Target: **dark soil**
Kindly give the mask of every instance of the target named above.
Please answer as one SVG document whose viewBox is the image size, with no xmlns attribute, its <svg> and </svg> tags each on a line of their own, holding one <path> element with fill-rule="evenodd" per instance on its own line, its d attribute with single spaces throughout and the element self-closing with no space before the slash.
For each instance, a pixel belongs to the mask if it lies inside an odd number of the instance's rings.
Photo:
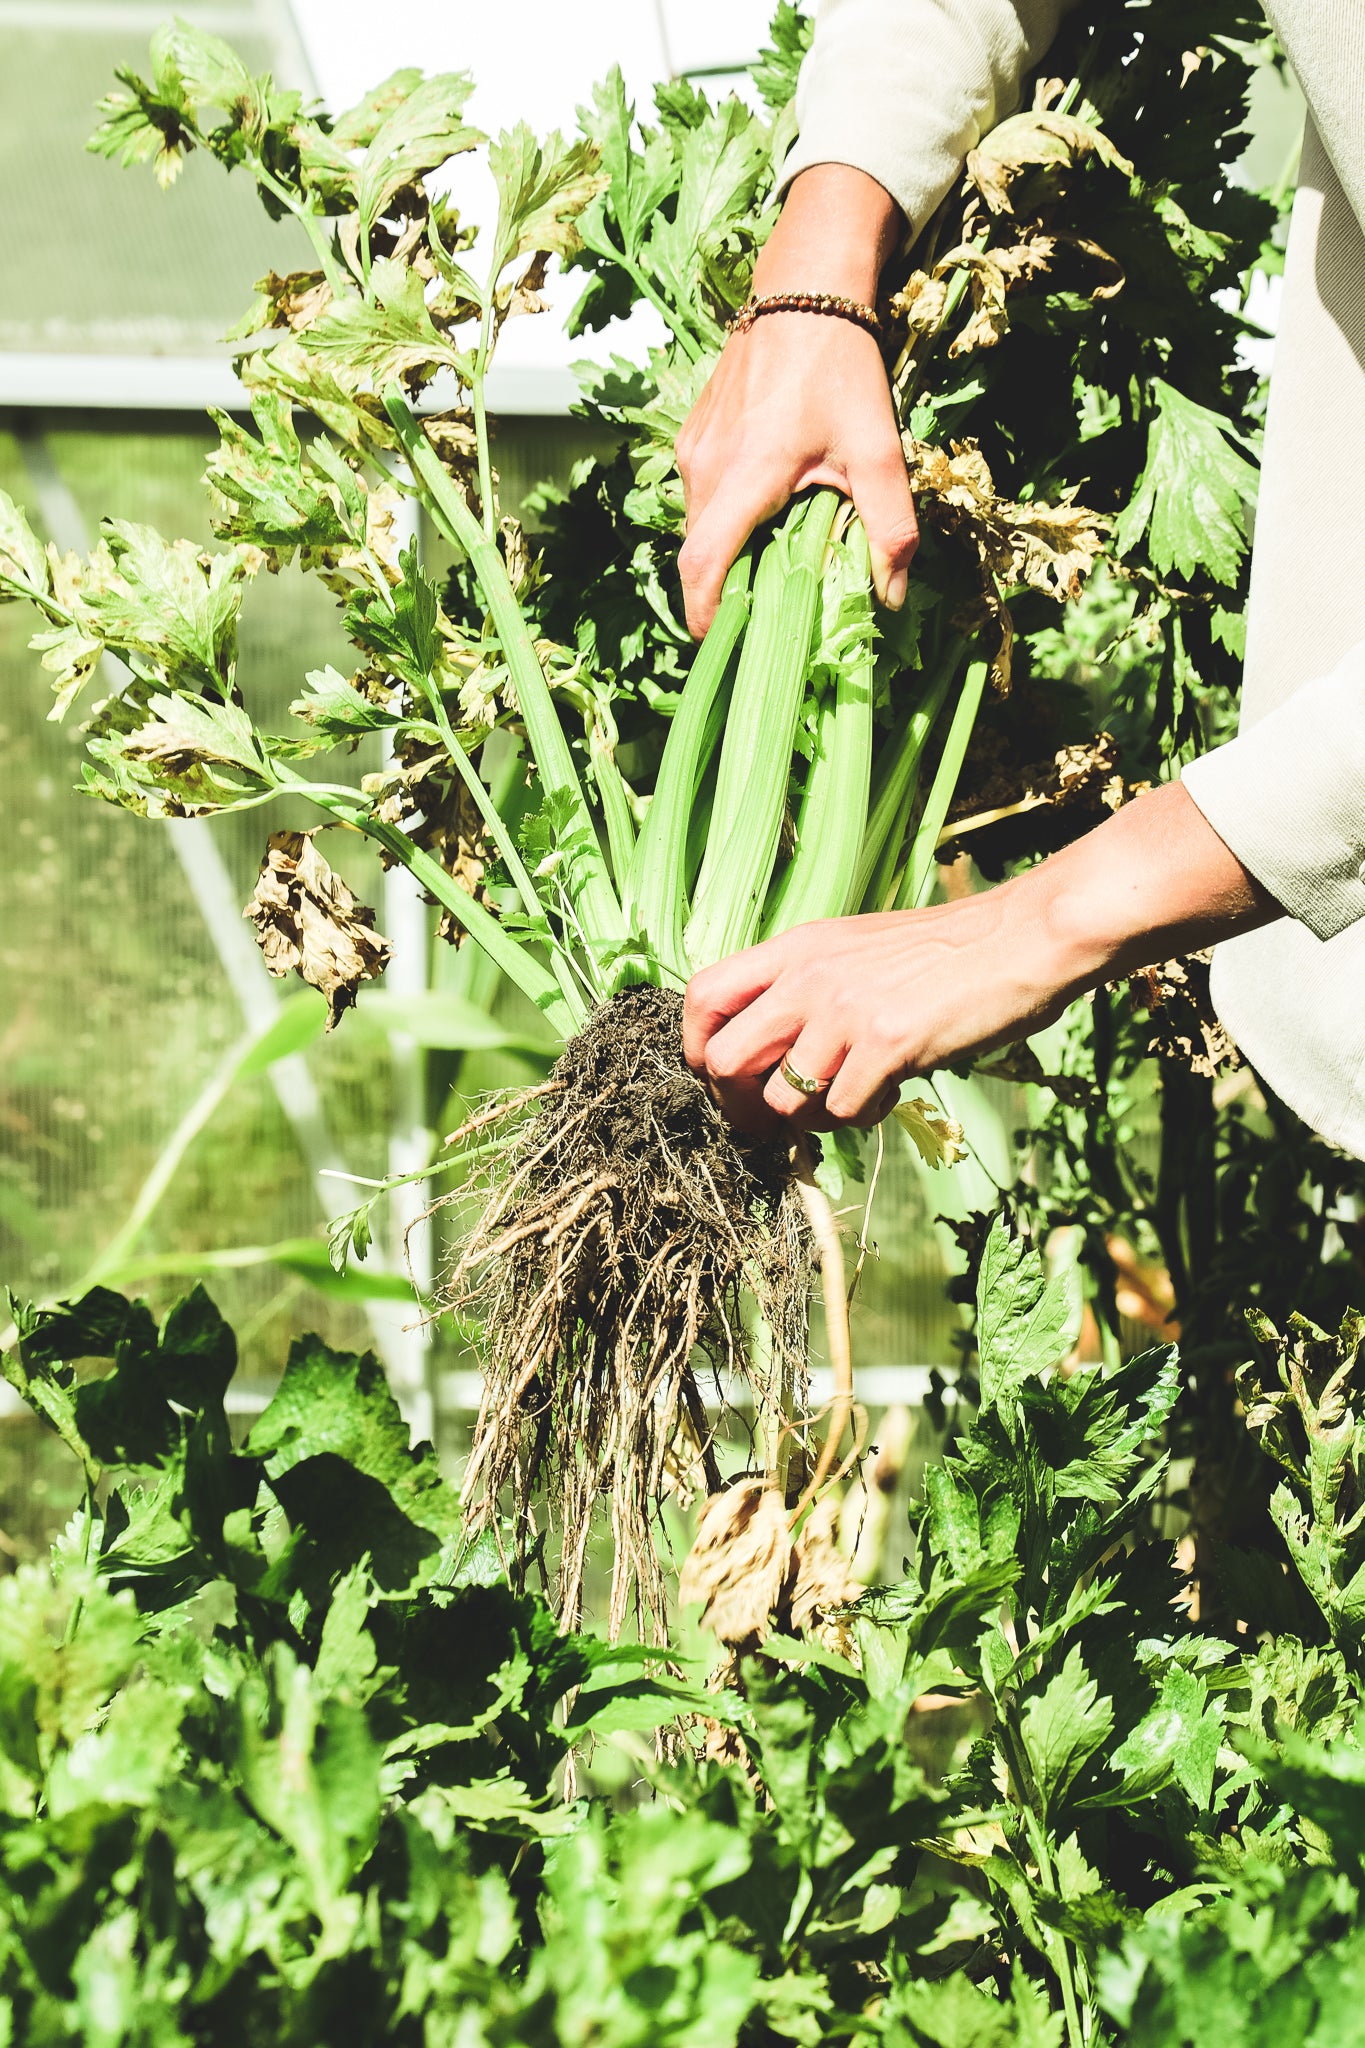
<svg viewBox="0 0 1365 2048">
<path fill-rule="evenodd" d="M 729 1215 L 744 1214 L 756 1203 L 779 1201 L 791 1177 L 786 1146 L 746 1141 L 720 1116 L 702 1083 L 683 1063 L 681 1043 L 682 996 L 674 990 L 642 985 L 622 992 L 595 1013 L 582 1033 L 569 1043 L 551 1075 L 565 1087 L 559 1113 L 589 1110 L 581 1132 L 581 1158 L 610 1162 L 623 1190 L 638 1187 L 650 1201 L 672 1208 L 691 1186 L 693 1174 L 704 1169 L 712 1176 L 721 1206 Z M 686 1159 L 687 1169 L 680 1188 L 674 1158 Z"/>
<path fill-rule="evenodd" d="M 751 1294 L 771 1334 L 773 1354 L 762 1370 L 803 1374 L 812 1251 L 786 1148 L 742 1140 L 681 1060 L 681 995 L 649 986 L 626 990 L 599 1008 L 557 1062 L 547 1094 L 509 1137 L 485 1211 L 449 1281 L 449 1303 L 483 1319 L 489 1376 L 470 1469 L 487 1519 L 508 1504 L 529 1548 L 537 1498 L 548 1488 L 562 1537 L 561 1600 L 567 1617 L 578 1615 L 590 1521 L 598 1501 L 609 1500 L 616 1562 L 611 1621 L 619 1629 L 633 1588 L 639 1618 L 657 1625 L 663 1617 L 663 1581 L 655 1555 L 652 1523 L 671 1468 L 690 1460 L 709 1487 L 717 1478 L 698 1373 L 755 1376 L 741 1316 L 741 1294 Z"/>
</svg>

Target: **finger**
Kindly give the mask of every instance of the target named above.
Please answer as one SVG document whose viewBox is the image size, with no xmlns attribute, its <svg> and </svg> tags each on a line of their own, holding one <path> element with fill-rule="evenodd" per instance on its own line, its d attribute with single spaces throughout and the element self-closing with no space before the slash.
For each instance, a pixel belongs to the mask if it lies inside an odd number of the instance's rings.
<svg viewBox="0 0 1365 2048">
<path fill-rule="evenodd" d="M 805 1120 L 803 1128 L 816 1133 L 825 1133 L 852 1127 L 871 1131 L 885 1121 L 899 1098 L 900 1084 L 890 1084 L 866 1115 L 852 1120 L 830 1114 L 826 1098 L 820 1098 L 820 1108 Z"/>
<path fill-rule="evenodd" d="M 918 546 L 919 530 L 905 460 L 892 419 L 888 417 L 885 434 L 848 465 L 850 494 L 866 531 L 875 587 L 882 602 L 895 611 L 903 604 L 908 581 L 908 567 Z"/>
<path fill-rule="evenodd" d="M 694 1072 L 710 1071 L 708 1049 L 714 1036 L 767 991 L 783 965 L 783 950 L 771 943 L 749 948 L 693 975 L 685 994 L 682 1034 L 684 1060 Z"/>
<path fill-rule="evenodd" d="M 903 1075 L 896 1052 L 865 1041 L 853 1047 L 826 1095 L 826 1107 L 831 1117 L 840 1123 L 869 1128 L 888 1114 Z M 888 1096 L 892 1099 L 882 1108 Z"/>
<path fill-rule="evenodd" d="M 713 1100 L 726 1118 L 738 1130 L 749 1137 L 767 1139 L 781 1134 L 783 1122 L 768 1106 L 764 1097 L 765 1075 L 743 1076 L 727 1082 L 708 1081 L 708 1088 Z"/>
<path fill-rule="evenodd" d="M 763 1089 L 764 1098 L 770 1109 L 789 1122 L 802 1127 L 810 1127 L 816 1119 L 822 1119 L 827 1107 L 828 1087 L 839 1074 L 847 1052 L 846 1043 L 825 1028 L 806 1026 L 779 1061 Z M 783 1075 L 783 1064 L 799 1077 L 822 1083 L 818 1090 L 807 1092 L 796 1089 Z"/>
<path fill-rule="evenodd" d="M 798 1038 L 807 1021 L 806 1011 L 791 977 L 784 976 L 740 1010 L 708 1039 L 703 1059 L 704 1071 L 712 1081 L 725 1085 L 760 1076 L 766 1078 Z"/>
<path fill-rule="evenodd" d="M 778 513 L 791 493 L 792 481 L 789 468 L 772 466 L 726 472 L 713 492 L 704 496 L 698 489 L 695 515 L 689 518 L 688 533 L 678 559 L 688 627 L 695 638 L 702 639 L 716 611 L 725 575 L 758 524 Z"/>
</svg>

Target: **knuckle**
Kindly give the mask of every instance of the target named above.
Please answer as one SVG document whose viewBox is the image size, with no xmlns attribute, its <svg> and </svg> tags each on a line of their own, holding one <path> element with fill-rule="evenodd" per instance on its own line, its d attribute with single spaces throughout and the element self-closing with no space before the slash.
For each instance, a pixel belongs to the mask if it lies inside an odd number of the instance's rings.
<svg viewBox="0 0 1365 2048">
<path fill-rule="evenodd" d="M 679 572 L 685 584 L 703 581 L 711 571 L 715 558 L 715 552 L 708 538 L 694 534 L 688 536 L 679 552 L 678 561 Z"/>
<path fill-rule="evenodd" d="M 735 1079 L 741 1071 L 741 1063 L 735 1051 L 720 1042 L 713 1041 L 707 1047 L 704 1058 L 705 1070 L 712 1080 L 722 1083 Z"/>
<path fill-rule="evenodd" d="M 919 544 L 919 527 L 912 510 L 890 521 L 882 534 L 883 544 L 888 557 L 895 566 L 905 566 L 913 556 Z"/>
</svg>

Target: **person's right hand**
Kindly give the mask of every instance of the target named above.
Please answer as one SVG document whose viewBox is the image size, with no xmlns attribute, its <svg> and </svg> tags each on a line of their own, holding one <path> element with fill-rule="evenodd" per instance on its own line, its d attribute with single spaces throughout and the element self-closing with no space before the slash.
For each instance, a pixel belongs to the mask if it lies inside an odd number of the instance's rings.
<svg viewBox="0 0 1365 2048">
<path fill-rule="evenodd" d="M 729 337 L 719 364 L 678 437 L 677 456 L 686 496 L 687 532 L 680 563 L 689 629 L 700 638 L 712 621 L 725 575 L 755 526 L 778 513 L 793 494 L 807 487 L 833 486 L 850 496 L 867 532 L 876 592 L 894 610 L 903 602 L 918 529 L 889 385 L 876 338 L 849 320 L 815 313 L 783 312 L 761 317 L 746 331 Z M 843 166 L 821 165 L 799 175 L 755 271 L 754 294 L 828 291 L 865 302 L 874 299 L 880 266 L 900 216 L 885 191 L 865 174 Z"/>
</svg>

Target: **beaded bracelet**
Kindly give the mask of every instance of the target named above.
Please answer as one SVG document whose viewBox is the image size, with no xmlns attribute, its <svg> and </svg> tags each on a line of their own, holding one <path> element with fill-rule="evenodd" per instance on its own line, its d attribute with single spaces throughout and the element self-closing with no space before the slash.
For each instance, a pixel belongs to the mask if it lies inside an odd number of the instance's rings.
<svg viewBox="0 0 1365 2048">
<path fill-rule="evenodd" d="M 764 314 L 781 312 L 810 312 L 846 319 L 875 335 L 881 330 L 875 307 L 842 296 L 825 293 L 780 293 L 757 298 L 751 296 L 727 324 L 730 333 L 744 333 Z"/>
</svg>

